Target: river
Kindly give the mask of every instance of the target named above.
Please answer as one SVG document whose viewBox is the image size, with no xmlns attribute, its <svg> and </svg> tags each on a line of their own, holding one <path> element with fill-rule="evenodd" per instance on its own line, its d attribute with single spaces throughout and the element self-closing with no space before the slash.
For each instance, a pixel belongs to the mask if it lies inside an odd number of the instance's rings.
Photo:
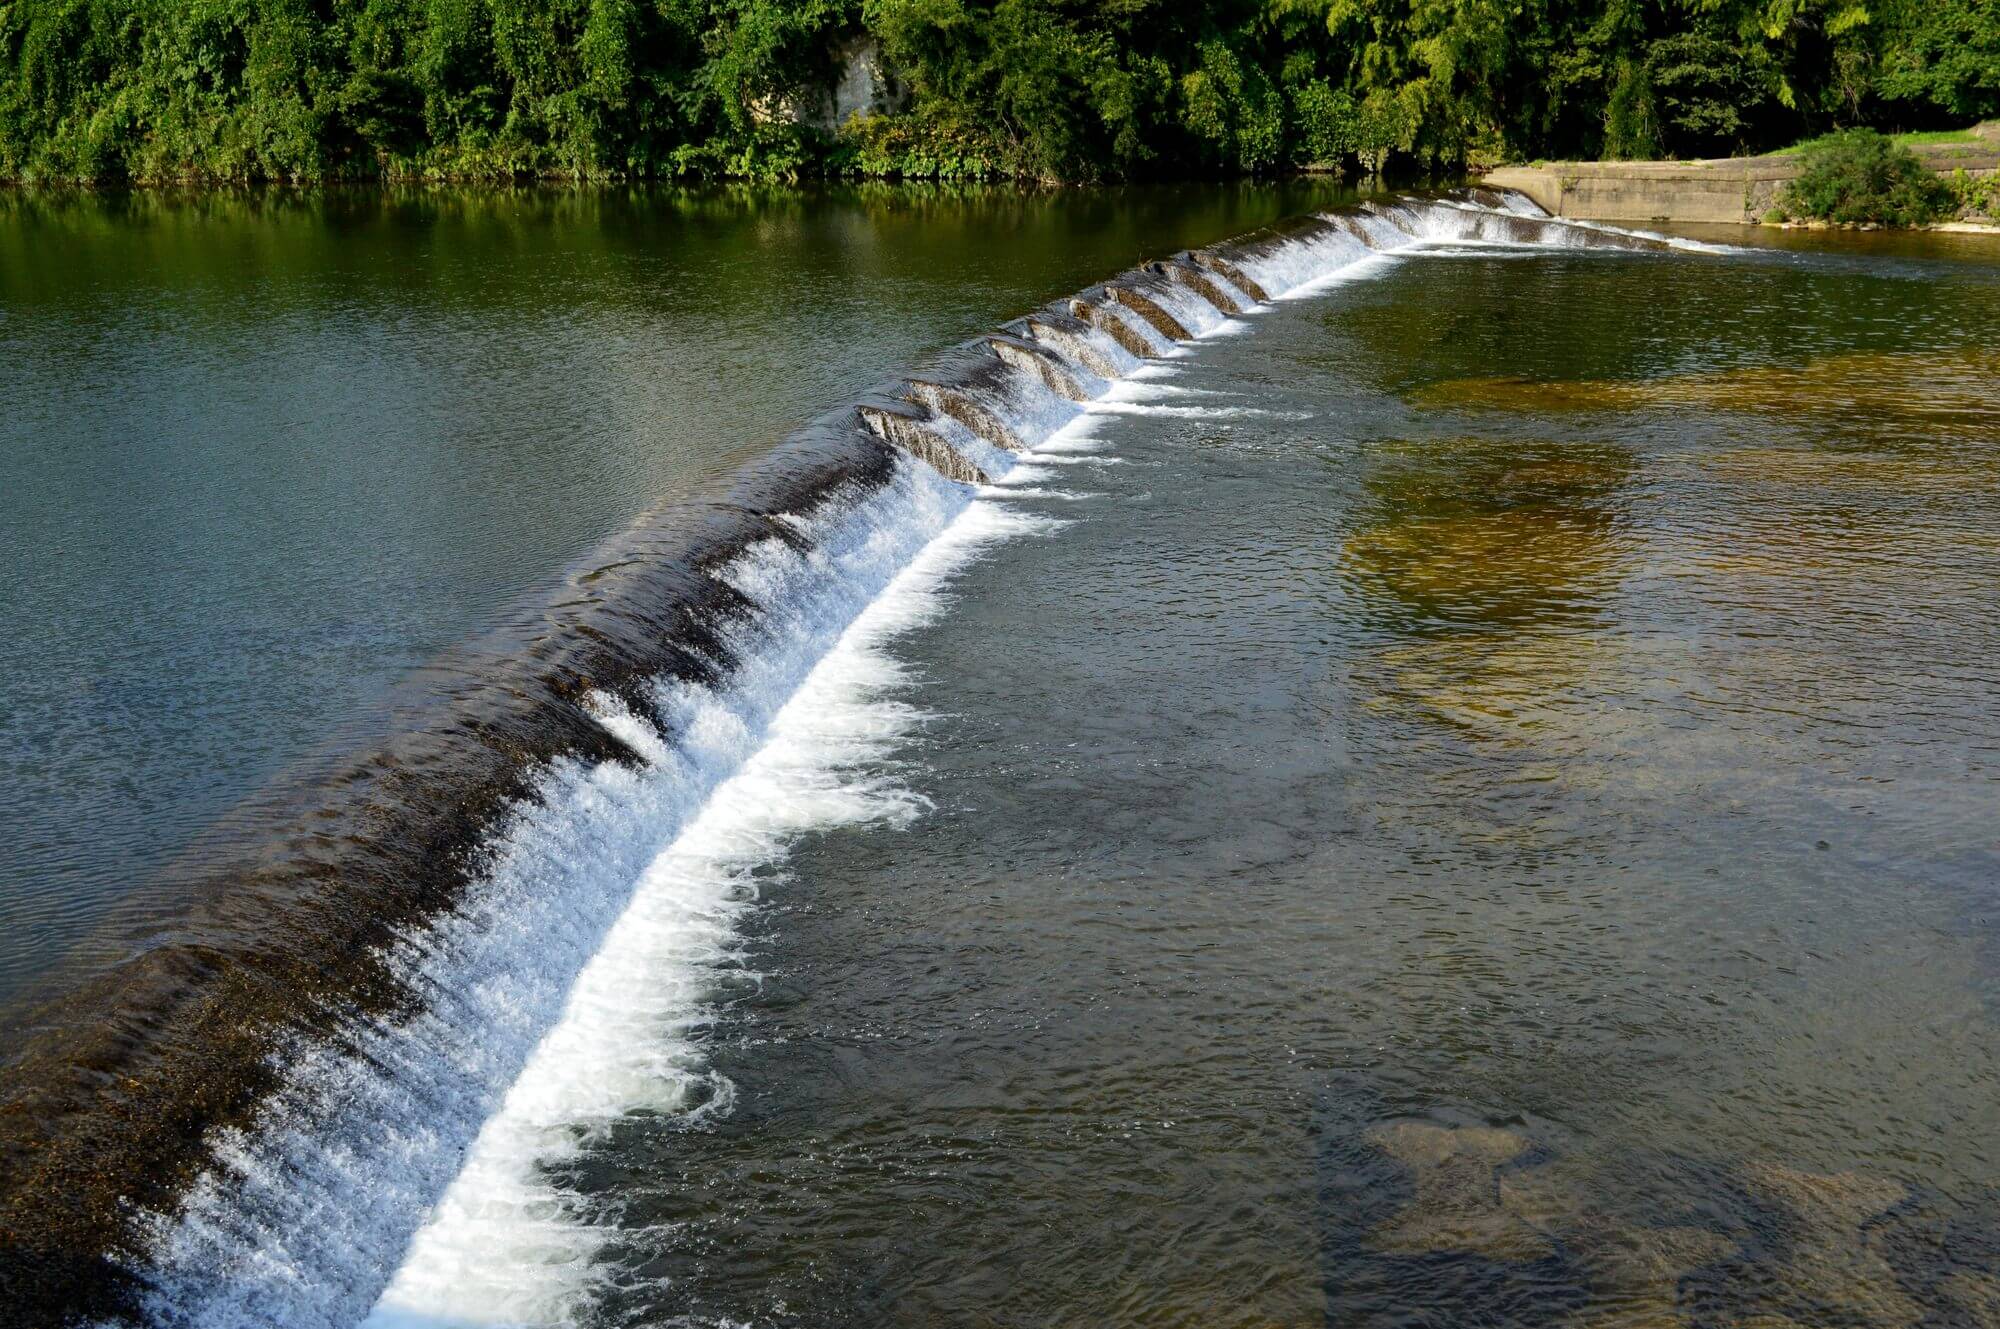
<svg viewBox="0 0 2000 1329">
<path fill-rule="evenodd" d="M 86 969 L 113 1010 L 131 947 L 200 947 L 192 989 L 238 995 L 268 1067 L 225 1105 L 187 1091 L 183 1052 L 216 1017 L 161 1016 L 111 1043 L 181 1109 L 146 1153 L 60 1095 L 92 1157 L 149 1170 L 110 1259 L 61 1266 L 77 1306 L 156 1325 L 1862 1326 L 2000 1323 L 2000 462 L 2000 253 L 1956 242 L 1661 240 L 1534 220 L 1508 198 L 1371 205 L 1095 287 L 1094 280 L 1334 199 L 1231 190 L 1190 194 L 484 202 L 169 219 L 175 265 L 132 255 L 59 299 L 46 272 L 2 307 L 35 404 L 5 435 L 37 546 L 11 541 L 31 632 L 9 634 L 11 824 L 10 900 L 62 899 L 6 933 L 17 973 Z M 343 758 L 419 726 L 426 771 L 500 732 L 527 772 L 451 881 L 390 851 L 439 817 L 393 799 L 470 780 L 384 776 L 353 813 Z M 171 920 L 186 862 L 234 866 L 260 835 L 331 869 L 299 878 L 394 918 L 369 966 L 284 959 L 332 926 L 247 868 L 202 884 L 203 922 L 120 930 L 121 910 Z M 64 214 L 32 224 L 129 255 L 134 222 Z M 1001 348 L 947 346 L 1052 299 Z M 315 814 L 344 829 L 320 859 L 284 827 Z M 438 681 L 502 671 L 518 704 Z M 608 737 L 543 741 L 566 705 Z M 270 940 L 241 900 L 280 900 Z M 442 700 L 389 704 L 413 673 Z M 551 646 L 595 632 L 614 654 Z M 310 1001 L 269 992 L 305 972 Z"/>
</svg>

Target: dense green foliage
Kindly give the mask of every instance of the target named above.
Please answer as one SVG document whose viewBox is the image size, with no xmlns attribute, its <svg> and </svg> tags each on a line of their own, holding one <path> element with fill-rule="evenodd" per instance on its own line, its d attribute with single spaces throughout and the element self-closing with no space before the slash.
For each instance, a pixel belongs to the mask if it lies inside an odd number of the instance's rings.
<svg viewBox="0 0 2000 1329">
<path fill-rule="evenodd" d="M 1784 190 L 1777 210 L 1786 217 L 1820 220 L 1846 225 L 1870 223 L 1900 226 L 1923 225 L 1957 208 L 1952 188 L 1926 168 L 1913 152 L 1872 129 L 1852 129 L 1823 137 L 1801 149 L 1800 173 Z"/>
<path fill-rule="evenodd" d="M 1308 165 L 1450 167 L 1483 157 L 1696 155 L 1768 147 L 1843 125 L 1923 127 L 2000 114 L 2000 0 L 1059 0 L 0 0 L 0 178 L 99 180 L 731 175 L 775 180 L 819 173 L 1066 179 L 1266 172 Z M 845 52 L 872 36 L 904 91 L 893 112 L 834 125 L 821 110 Z"/>
</svg>

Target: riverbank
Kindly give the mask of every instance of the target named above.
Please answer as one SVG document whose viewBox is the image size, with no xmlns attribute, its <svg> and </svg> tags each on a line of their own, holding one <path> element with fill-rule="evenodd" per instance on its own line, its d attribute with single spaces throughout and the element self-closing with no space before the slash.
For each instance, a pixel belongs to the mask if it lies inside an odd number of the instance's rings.
<svg viewBox="0 0 2000 1329">
<path fill-rule="evenodd" d="M 1672 161 L 1548 162 L 1502 167 L 1484 175 L 1481 182 L 1493 187 L 1519 190 L 1555 217 L 1615 222 L 1757 224 L 1770 212 L 1784 186 L 1799 175 L 1802 160 L 1794 153 L 1782 152 L 1752 157 Z M 1964 141 L 1909 145 L 1926 166 L 1944 177 L 1961 170 L 1972 176 L 2000 175 L 2000 122 L 1989 122 L 1976 127 Z"/>
</svg>

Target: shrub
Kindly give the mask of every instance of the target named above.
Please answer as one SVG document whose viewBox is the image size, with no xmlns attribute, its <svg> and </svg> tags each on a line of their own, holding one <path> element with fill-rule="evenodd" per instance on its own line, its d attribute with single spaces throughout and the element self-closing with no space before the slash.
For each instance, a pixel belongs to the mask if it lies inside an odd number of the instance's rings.
<svg viewBox="0 0 2000 1329">
<path fill-rule="evenodd" d="M 830 174 L 865 177 L 958 181 L 999 179 L 1014 173 L 1002 162 L 1002 150 L 987 134 L 963 125 L 911 115 L 878 115 L 852 118 L 840 129 L 837 143 L 826 164 Z"/>
<path fill-rule="evenodd" d="M 1900 226 L 1922 225 L 1954 210 L 1950 189 L 1926 168 L 1912 152 L 1873 130 L 1856 129 L 1830 134 L 1805 146 L 1800 152 L 1801 172 L 1784 190 L 1778 208 L 1785 216 L 1828 221 L 1847 225 L 1871 223 Z"/>
<path fill-rule="evenodd" d="M 2000 175 L 1972 176 L 1961 167 L 1945 182 L 1959 211 L 1970 215 L 1990 215 L 2000 211 Z"/>
</svg>

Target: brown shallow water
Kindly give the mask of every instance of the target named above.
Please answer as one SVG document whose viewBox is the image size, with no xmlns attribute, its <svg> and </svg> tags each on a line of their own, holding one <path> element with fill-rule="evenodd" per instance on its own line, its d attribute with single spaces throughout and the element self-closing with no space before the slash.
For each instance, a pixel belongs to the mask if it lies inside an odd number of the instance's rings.
<svg viewBox="0 0 2000 1329">
<path fill-rule="evenodd" d="M 712 1054 L 737 1094 L 732 1112 L 694 1125 L 634 1120 L 562 1176 L 625 1234 L 597 1322 L 1233 1325 L 1891 1326 L 2000 1324 L 2000 905 L 2000 404 L 2000 284 L 1994 267 L 1881 255 L 1602 256 L 1467 250 L 1420 258 L 1254 318 L 1254 333 L 1207 343 L 1163 382 L 1211 416 L 1120 415 L 1095 431 L 1112 466 L 1067 466 L 1047 484 L 1096 497 L 1040 506 L 1076 523 L 1049 539 L 1008 547 L 965 575 L 955 613 L 902 645 L 937 718 L 898 770 L 936 809 L 915 831 L 841 830 L 803 848 L 756 927 L 759 988 L 727 1003 Z"/>
</svg>

